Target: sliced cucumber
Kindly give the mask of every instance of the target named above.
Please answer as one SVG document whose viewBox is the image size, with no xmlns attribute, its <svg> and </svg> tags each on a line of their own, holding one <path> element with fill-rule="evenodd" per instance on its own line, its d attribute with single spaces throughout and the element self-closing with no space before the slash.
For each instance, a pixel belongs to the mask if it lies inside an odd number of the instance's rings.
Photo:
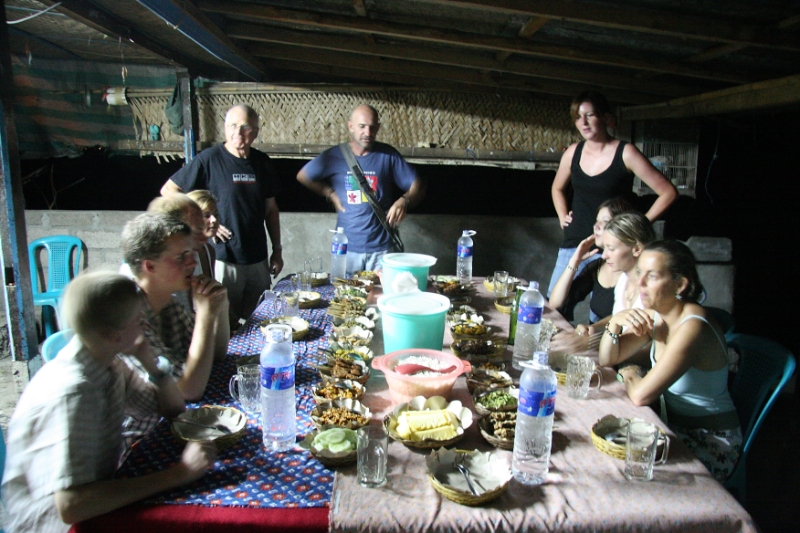
<svg viewBox="0 0 800 533">
<path fill-rule="evenodd" d="M 329 444 L 329 451 L 336 453 L 345 452 L 354 449 L 352 443 L 348 440 L 344 440 L 343 442 L 337 443 L 333 443 Z"/>
</svg>

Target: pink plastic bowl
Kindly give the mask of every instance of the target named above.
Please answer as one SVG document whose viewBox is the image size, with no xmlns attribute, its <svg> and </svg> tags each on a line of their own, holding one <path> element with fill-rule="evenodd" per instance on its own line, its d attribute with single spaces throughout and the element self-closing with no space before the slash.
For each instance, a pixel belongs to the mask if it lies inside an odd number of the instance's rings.
<svg viewBox="0 0 800 533">
<path fill-rule="evenodd" d="M 453 386 L 458 376 L 471 371 L 471 365 L 468 361 L 464 361 L 453 355 L 445 352 L 427 349 L 407 349 L 393 352 L 373 359 L 372 367 L 385 373 L 392 401 L 396 404 L 410 401 L 414 396 L 423 396 L 427 398 L 434 396 L 442 396 L 449 400 Z M 428 376 L 408 375 L 400 374 L 392 370 L 408 356 L 422 356 L 438 360 L 447 367 L 456 366 L 451 372 Z"/>
</svg>

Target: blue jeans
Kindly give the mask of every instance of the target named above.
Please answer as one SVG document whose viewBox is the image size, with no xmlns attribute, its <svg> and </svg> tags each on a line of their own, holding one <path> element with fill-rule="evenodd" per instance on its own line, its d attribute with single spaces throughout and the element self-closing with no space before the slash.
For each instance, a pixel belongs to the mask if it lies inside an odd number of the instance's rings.
<svg viewBox="0 0 800 533">
<path fill-rule="evenodd" d="M 556 264 L 553 272 L 551 278 L 547 292 L 547 297 L 549 298 L 552 290 L 560 277 L 566 268 L 577 247 L 571 248 L 559 248 L 559 251 Z M 590 262 L 597 260 L 601 258 L 601 254 L 596 254 L 581 262 L 575 275 L 579 274 Z"/>
<path fill-rule="evenodd" d="M 362 253 L 348 252 L 346 256 L 347 261 L 346 268 L 346 274 L 349 276 L 355 272 L 361 270 L 376 271 L 381 264 L 381 258 L 389 252 L 389 250 L 370 253 Z"/>
</svg>

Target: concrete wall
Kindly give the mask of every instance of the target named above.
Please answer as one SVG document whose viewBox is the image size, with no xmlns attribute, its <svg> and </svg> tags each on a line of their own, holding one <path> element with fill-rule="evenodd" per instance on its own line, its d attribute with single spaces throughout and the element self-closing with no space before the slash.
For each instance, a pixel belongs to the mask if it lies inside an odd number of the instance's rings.
<svg viewBox="0 0 800 533">
<path fill-rule="evenodd" d="M 473 270 L 475 276 L 486 276 L 499 269 L 508 270 L 512 275 L 529 280 L 535 280 L 546 286 L 554 265 L 561 234 L 557 218 L 493 217 L 461 215 L 412 215 L 402 224 L 401 233 L 407 251 L 431 255 L 439 259 L 431 274 L 454 274 L 456 242 L 464 229 L 476 230 Z M 105 266 L 116 268 L 122 260 L 119 239 L 123 225 L 139 213 L 128 211 L 25 211 L 29 242 L 46 235 L 65 234 L 77 236 L 86 243 L 88 250 L 87 262 L 90 267 Z M 301 270 L 303 260 L 316 255 L 322 256 L 324 269 L 328 269 L 331 234 L 328 230 L 335 227 L 335 215 L 326 213 L 281 213 L 281 228 L 285 266 L 281 276 Z M 733 311 L 733 266 L 731 262 L 730 239 L 693 238 L 688 242 L 698 258 L 700 276 L 709 296 L 706 304 Z"/>
<path fill-rule="evenodd" d="M 456 242 L 464 229 L 476 229 L 475 244 L 474 272 L 476 276 L 484 276 L 502 268 L 519 277 L 547 283 L 556 257 L 560 233 L 557 219 L 426 215 L 411 215 L 402 225 L 401 232 L 407 251 L 428 254 L 440 259 L 430 272 L 437 274 L 454 274 Z M 119 265 L 122 259 L 119 243 L 119 237 L 124 224 L 139 213 L 127 211 L 36 211 L 30 210 L 25 212 L 29 241 L 45 236 L 59 234 L 73 235 L 83 240 L 88 248 L 88 263 L 90 267 Z M 331 234 L 328 230 L 335 227 L 335 215 L 315 213 L 281 213 L 281 228 L 285 265 L 283 274 L 300 271 L 303 260 L 315 255 L 322 255 L 324 268 L 328 269 Z"/>
</svg>

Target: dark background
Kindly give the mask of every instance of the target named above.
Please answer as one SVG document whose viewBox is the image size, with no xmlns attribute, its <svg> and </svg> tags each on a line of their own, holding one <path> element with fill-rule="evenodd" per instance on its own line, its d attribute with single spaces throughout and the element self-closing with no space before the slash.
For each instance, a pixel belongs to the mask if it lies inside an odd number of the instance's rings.
<svg viewBox="0 0 800 533">
<path fill-rule="evenodd" d="M 667 237 L 685 239 L 692 235 L 729 237 L 733 242 L 734 263 L 737 269 L 734 293 L 737 330 L 772 338 L 800 354 L 800 330 L 795 309 L 798 302 L 797 231 L 800 214 L 797 182 L 800 172 L 800 111 L 706 120 L 701 123 L 696 199 L 681 197 L 665 215 Z M 27 209 L 94 210 L 144 210 L 166 179 L 182 165 L 182 161 L 158 163 L 155 157 L 113 156 L 100 149 L 92 149 L 79 158 L 21 162 Z M 419 165 L 417 170 L 430 181 L 427 199 L 413 211 L 428 214 L 464 214 L 508 216 L 556 217 L 549 190 L 555 172 L 507 170 L 478 166 Z M 283 187 L 276 200 L 283 212 L 326 211 L 330 206 L 297 183 L 295 177 L 305 160 L 274 159 Z M 643 197 L 637 206 L 646 211 L 653 197 Z M 494 201 L 497 190 L 506 191 L 501 202 Z"/>
</svg>

